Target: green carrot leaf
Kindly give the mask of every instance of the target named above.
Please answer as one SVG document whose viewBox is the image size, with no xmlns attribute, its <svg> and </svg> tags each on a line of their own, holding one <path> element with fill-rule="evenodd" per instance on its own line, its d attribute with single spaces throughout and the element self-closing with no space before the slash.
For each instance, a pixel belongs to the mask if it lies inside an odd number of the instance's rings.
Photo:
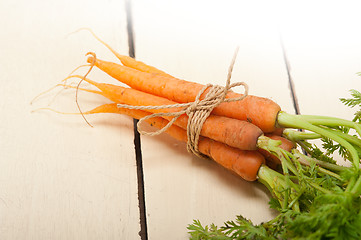
<svg viewBox="0 0 361 240">
<path fill-rule="evenodd" d="M 203 227 L 199 220 L 193 220 L 193 224 L 190 224 L 187 228 L 191 237 L 189 238 L 192 240 L 204 240 L 208 239 L 217 240 L 229 240 L 232 238 L 227 237 L 216 225 L 212 224 L 208 226 Z"/>
<path fill-rule="evenodd" d="M 359 106 L 361 103 L 361 93 L 358 91 L 354 89 L 352 89 L 350 90 L 352 98 L 340 98 L 340 101 L 346 105 L 347 106 L 352 107 Z"/>
<path fill-rule="evenodd" d="M 340 101 L 346 105 L 347 106 L 352 108 L 356 106 L 357 106 L 361 107 L 361 93 L 358 91 L 354 89 L 352 89 L 350 90 L 351 94 L 351 98 L 340 98 Z M 361 109 L 354 114 L 354 118 L 353 121 L 356 122 L 361 122 Z"/>
</svg>

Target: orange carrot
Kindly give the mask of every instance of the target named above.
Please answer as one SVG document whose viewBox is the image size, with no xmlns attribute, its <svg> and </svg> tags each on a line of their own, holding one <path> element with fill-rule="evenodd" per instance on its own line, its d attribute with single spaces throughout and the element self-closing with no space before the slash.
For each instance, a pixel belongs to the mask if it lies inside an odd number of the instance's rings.
<svg viewBox="0 0 361 240">
<path fill-rule="evenodd" d="M 140 71 L 143 72 L 160 75 L 161 76 L 170 77 L 174 77 L 154 67 L 146 64 L 145 63 L 140 61 L 136 61 L 135 59 L 128 56 L 117 54 L 116 55 L 119 60 L 120 60 L 123 65 Z"/>
<path fill-rule="evenodd" d="M 145 64 L 145 63 L 128 56 L 119 54 L 106 43 L 98 38 L 99 41 L 103 44 L 110 50 L 111 50 L 114 55 L 119 59 L 124 66 L 128 67 L 144 72 L 157 74 L 168 77 L 172 77 L 174 76 L 168 74 L 161 70 L 152 66 Z M 283 128 L 276 128 L 272 133 L 272 134 L 281 136 L 283 131 Z"/>
<path fill-rule="evenodd" d="M 211 115 L 205 120 L 200 135 L 225 143 L 230 146 L 245 150 L 257 150 L 257 140 L 263 133 L 261 129 L 254 125 L 248 122 L 221 116 Z M 84 80 L 95 86 L 102 91 L 102 95 L 114 102 L 119 103 L 137 106 L 149 106 L 170 105 L 177 104 L 170 100 L 133 89 L 110 84 L 100 83 L 95 82 L 86 78 Z M 177 119 L 175 123 L 178 126 L 187 129 L 188 120 L 188 116 L 184 114 Z M 168 108 L 164 109 L 150 109 L 146 111 L 156 113 L 165 112 L 170 113 L 179 111 L 181 109 Z M 170 121 L 173 117 L 165 116 L 163 117 Z M 82 76 L 76 76 L 80 78 Z"/>
<path fill-rule="evenodd" d="M 271 133 L 269 134 L 275 135 L 282 136 L 284 129 L 285 128 L 277 128 Z"/>
<path fill-rule="evenodd" d="M 204 86 L 200 84 L 186 81 L 172 77 L 163 76 L 152 73 L 143 72 L 135 69 L 118 64 L 97 59 L 96 58 L 95 64 L 98 68 L 105 72 L 114 78 L 126 84 L 132 88 L 166 98 L 176 102 L 184 103 L 194 101 L 196 96 Z M 222 103 L 214 109 L 212 113 L 218 115 L 242 120 L 246 120 L 256 125 L 265 132 L 273 132 L 276 128 L 276 122 L 278 113 L 281 109 L 277 104 L 269 99 L 250 95 L 241 101 Z M 227 98 L 236 98 L 242 95 L 231 91 L 227 94 Z M 93 62 L 95 58 L 91 57 L 88 57 L 88 62 Z M 203 96 L 208 92 L 206 91 Z"/>
<path fill-rule="evenodd" d="M 230 170 L 248 181 L 253 181 L 257 179 L 258 170 L 265 161 L 263 155 L 256 151 L 246 151 L 231 147 L 217 141 L 215 141 L 205 137 L 200 137 L 198 147 L 201 153 L 209 157 L 225 168 Z M 116 102 L 111 104 L 105 104 L 82 114 L 107 113 L 111 113 L 124 114 L 136 119 L 139 119 L 149 115 L 146 111 L 122 108 L 118 108 Z M 179 127 L 173 125 L 165 131 L 175 139 L 185 142 L 187 141 L 186 131 Z M 153 126 L 157 128 L 161 128 L 167 125 L 168 121 L 166 119 L 159 117 L 148 119 L 146 121 Z"/>
</svg>

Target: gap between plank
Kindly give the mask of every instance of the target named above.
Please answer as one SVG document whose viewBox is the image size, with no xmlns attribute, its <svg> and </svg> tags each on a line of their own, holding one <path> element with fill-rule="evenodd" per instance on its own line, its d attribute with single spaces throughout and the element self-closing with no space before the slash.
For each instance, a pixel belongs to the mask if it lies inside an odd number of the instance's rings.
<svg viewBox="0 0 361 240">
<path fill-rule="evenodd" d="M 139 235 L 141 238 L 141 240 L 147 240 L 148 238 L 147 225 L 146 210 L 145 197 L 144 180 L 143 163 L 142 159 L 141 142 L 140 135 L 137 129 L 137 125 L 138 121 L 137 119 L 133 119 L 134 138 L 134 142 L 136 162 L 137 175 L 138 195 L 138 202 L 140 218 L 140 230 Z M 125 6 L 127 26 L 128 43 L 129 55 L 130 57 L 135 58 L 135 53 L 134 36 L 132 16 L 131 0 L 125 0 Z"/>
<path fill-rule="evenodd" d="M 287 72 L 289 85 L 294 108 L 295 114 L 298 115 L 300 114 L 300 110 L 294 84 L 291 73 L 291 69 L 289 61 L 287 55 L 286 49 L 283 42 L 281 34 L 280 35 L 280 42 L 282 50 L 283 56 L 284 61 Z M 303 148 L 301 148 L 304 155 L 309 155 L 305 149 Z M 302 129 L 298 129 L 298 131 L 304 132 L 304 130 Z"/>
<path fill-rule="evenodd" d="M 300 110 L 294 84 L 291 73 L 291 69 L 287 55 L 287 54 L 282 38 L 281 34 L 280 36 L 280 42 L 282 50 L 283 56 L 284 61 L 285 65 L 287 71 L 288 79 L 290 90 L 291 95 L 294 108 L 295 114 L 298 115 L 300 114 Z"/>
</svg>

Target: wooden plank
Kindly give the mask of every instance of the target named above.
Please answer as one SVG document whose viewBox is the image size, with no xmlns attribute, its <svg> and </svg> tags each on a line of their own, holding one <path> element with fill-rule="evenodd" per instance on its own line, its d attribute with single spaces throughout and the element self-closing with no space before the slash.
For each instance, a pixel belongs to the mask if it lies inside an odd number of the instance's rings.
<svg viewBox="0 0 361 240">
<path fill-rule="evenodd" d="M 281 105 L 286 112 L 294 112 L 290 95 L 286 71 L 280 46 L 278 32 L 275 25 L 266 18 L 274 13 L 260 9 L 256 3 L 250 5 L 240 1 L 180 1 L 134 1 L 133 10 L 135 26 L 136 55 L 138 59 L 161 69 L 177 77 L 201 83 L 225 84 L 228 68 L 235 49 L 240 46 L 239 55 L 234 70 L 232 81 L 246 81 L 249 85 L 251 94 L 269 97 Z M 157 137 L 142 137 L 142 147 L 145 179 L 148 228 L 148 236 L 152 239 L 164 239 L 170 236 L 174 239 L 184 239 L 188 236 L 186 228 L 194 219 L 199 219 L 205 224 L 214 223 L 221 225 L 224 221 L 234 219 L 236 215 L 241 214 L 257 223 L 271 218 L 275 215 L 269 208 L 267 191 L 260 184 L 247 182 L 229 173 L 214 163 L 190 155 L 185 149 L 185 145 L 162 135 Z M 244 89 L 237 89 L 240 93 Z"/>
<path fill-rule="evenodd" d="M 41 97 L 31 106 L 30 101 L 39 93 L 57 84 L 77 66 L 85 63 L 85 52 L 95 51 L 99 57 L 112 59 L 111 54 L 88 33 L 84 32 L 67 35 L 81 27 L 90 27 L 114 47 L 127 52 L 124 5 L 123 1 L 35 1 L 0 1 L 0 21 L 6 23 L 2 27 L 1 49 L 2 55 L 0 62 L 1 74 L 0 107 L 2 115 L 0 123 L 0 173 L 0 239 L 139 239 L 139 219 L 133 137 L 133 121 L 129 118 L 106 115 L 91 116 L 87 117 L 94 128 L 89 127 L 80 116 L 61 115 L 46 111 L 30 112 L 36 108 L 45 107 L 51 102 L 58 91 L 54 91 Z M 73 90 L 66 90 L 56 97 L 51 107 L 58 110 L 68 112 L 77 112 Z M 83 110 L 89 109 L 103 103 L 105 99 L 89 94 L 79 93 L 79 102 Z M 99 81 L 108 81 L 109 77 L 94 70 L 89 77 Z M 88 69 L 81 69 L 79 73 L 83 73 Z"/>
</svg>

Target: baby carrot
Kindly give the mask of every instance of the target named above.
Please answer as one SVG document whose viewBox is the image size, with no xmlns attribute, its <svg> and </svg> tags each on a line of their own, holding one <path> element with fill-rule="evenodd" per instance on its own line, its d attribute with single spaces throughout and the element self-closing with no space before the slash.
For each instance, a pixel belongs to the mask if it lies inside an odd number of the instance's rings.
<svg viewBox="0 0 361 240">
<path fill-rule="evenodd" d="M 96 59 L 95 64 L 98 68 L 105 72 L 114 78 L 122 82 L 135 89 L 159 96 L 164 97 L 176 102 L 184 103 L 194 101 L 196 96 L 204 86 L 200 84 L 186 81 L 172 77 L 163 76 L 151 73 L 144 72 L 114 63 Z M 228 102 L 222 103 L 214 109 L 212 113 L 218 115 L 248 121 L 256 125 L 265 132 L 273 132 L 276 128 L 276 121 L 278 112 L 281 110 L 277 104 L 269 99 L 250 95 L 249 95 L 241 101 L 233 102 Z M 231 91 L 227 94 L 227 98 L 236 98 L 242 95 Z M 88 62 L 94 62 L 94 57 L 93 56 L 88 57 Z M 203 96 L 208 92 L 206 91 Z"/>
<path fill-rule="evenodd" d="M 263 134 L 262 130 L 256 126 L 248 122 L 221 116 L 211 115 L 205 120 L 201 131 L 201 135 L 212 139 L 218 141 L 228 144 L 229 146 L 236 147 L 243 150 L 256 150 L 258 138 Z M 119 103 L 137 106 L 150 106 L 169 105 L 173 105 L 177 103 L 161 97 L 159 97 L 130 88 L 126 88 L 112 84 L 98 83 L 86 78 L 84 80 L 98 88 L 102 93 L 102 95 L 114 102 Z M 174 123 L 183 129 L 187 129 L 188 120 L 188 116 L 184 114 L 179 117 Z M 164 109 L 148 109 L 146 110 L 155 113 L 165 112 L 168 113 L 173 113 L 179 111 L 179 108 L 166 108 Z M 168 116 L 163 117 L 170 121 L 173 117 Z M 80 78 L 82 76 L 75 76 Z"/>
<path fill-rule="evenodd" d="M 348 140 L 334 132 L 334 127 L 339 127 L 354 128 L 359 135 L 361 134 L 361 125 L 352 121 L 331 117 L 298 115 L 292 115 L 282 111 L 279 105 L 269 99 L 250 95 L 247 95 L 242 101 L 224 102 L 219 105 L 213 110 L 212 114 L 248 121 L 259 127 L 263 132 L 268 133 L 274 132 L 279 127 L 301 129 L 307 130 L 316 133 L 325 138 L 330 139 L 338 143 L 349 152 L 353 164 L 356 170 L 360 168 L 360 158 L 357 150 Z M 193 102 L 198 94 L 204 86 L 197 83 L 189 82 L 172 77 L 167 77 L 141 71 L 110 62 L 103 61 L 98 59 L 95 61 L 94 57 L 88 57 L 88 62 L 93 62 L 97 67 L 111 76 L 133 88 L 138 90 L 167 98 L 173 101 L 182 103 Z M 226 98 L 236 98 L 242 95 L 229 91 Z M 206 90 L 202 96 L 208 92 Z"/>
<path fill-rule="evenodd" d="M 115 54 L 118 59 L 120 60 L 123 65 L 140 71 L 143 72 L 154 74 L 167 77 L 173 77 L 165 72 L 154 67 L 146 64 L 143 62 L 135 60 L 135 59 L 128 56 L 117 54 Z"/>
<path fill-rule="evenodd" d="M 266 133 L 274 132 L 279 128 L 291 128 L 308 130 L 339 143 L 344 148 L 348 151 L 355 169 L 359 169 L 360 165 L 360 158 L 356 149 L 348 140 L 343 138 L 333 132 L 334 127 L 343 127 L 355 129 L 358 134 L 361 135 L 361 125 L 352 121 L 337 118 L 318 116 L 312 116 L 290 115 L 285 112 L 274 102 L 269 99 L 248 95 L 241 101 L 222 103 L 213 110 L 213 114 L 249 121 L 261 128 Z M 94 63 L 100 69 L 122 82 L 136 89 L 168 98 L 176 102 L 193 102 L 198 93 L 203 87 L 201 84 L 189 82 L 175 78 L 171 76 L 166 76 L 155 73 L 160 70 L 152 67 L 144 70 L 136 65 L 142 66 L 147 64 L 141 63 L 137 63 L 136 59 L 130 59 L 126 57 L 129 63 L 124 60 L 124 64 L 130 67 L 122 66 L 99 60 Z M 242 95 L 229 91 L 226 98 L 236 98 Z M 104 42 L 100 41 L 104 44 L 121 60 L 122 56 L 118 54 Z M 92 56 L 87 61 L 93 62 Z"/>
<path fill-rule="evenodd" d="M 209 157 L 225 168 L 230 170 L 248 181 L 255 181 L 257 178 L 258 171 L 261 165 L 265 163 L 264 157 L 258 151 L 246 151 L 231 147 L 217 141 L 215 141 L 205 137 L 200 137 L 198 145 L 198 148 L 201 153 Z M 82 113 L 84 114 L 105 113 L 111 113 L 124 114 L 136 119 L 140 119 L 151 114 L 142 110 L 118 108 L 116 103 L 111 104 L 102 105 L 90 111 Z M 183 142 L 187 142 L 187 135 L 185 130 L 172 124 L 166 131 L 172 137 Z M 162 128 L 169 123 L 166 119 L 160 117 L 156 117 L 146 120 L 149 124 L 157 128 Z"/>
</svg>

